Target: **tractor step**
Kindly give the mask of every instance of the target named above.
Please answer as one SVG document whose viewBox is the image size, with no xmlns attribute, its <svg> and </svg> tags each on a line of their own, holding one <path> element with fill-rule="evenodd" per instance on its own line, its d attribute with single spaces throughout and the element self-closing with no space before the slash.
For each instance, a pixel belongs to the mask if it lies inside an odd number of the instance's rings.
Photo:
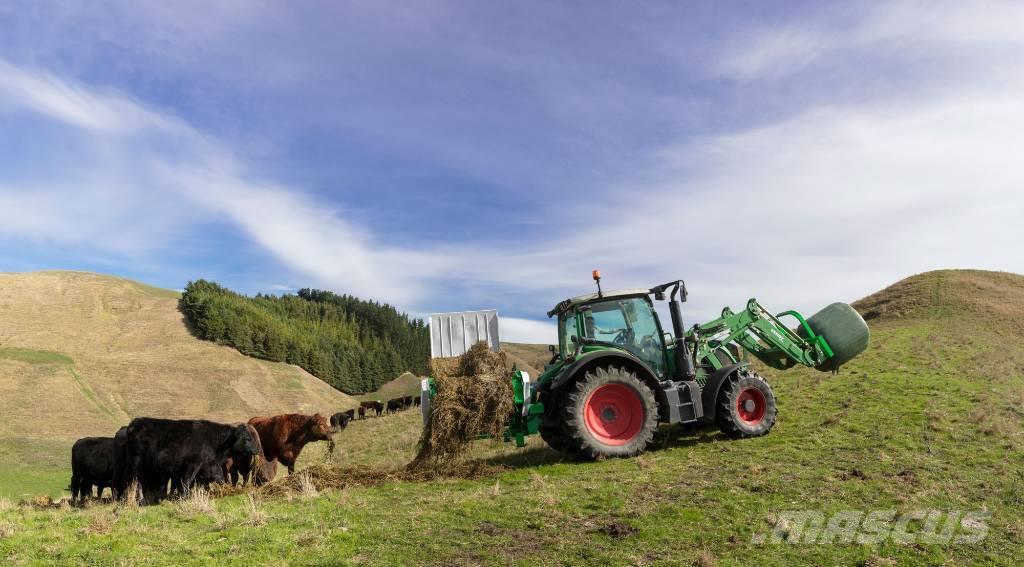
<svg viewBox="0 0 1024 567">
<path fill-rule="evenodd" d="M 662 407 L 661 421 L 669 423 L 693 423 L 703 418 L 703 406 L 701 402 L 701 389 L 696 381 L 686 381 L 684 382 L 670 382 L 662 390 L 667 399 L 667 403 Z"/>
</svg>

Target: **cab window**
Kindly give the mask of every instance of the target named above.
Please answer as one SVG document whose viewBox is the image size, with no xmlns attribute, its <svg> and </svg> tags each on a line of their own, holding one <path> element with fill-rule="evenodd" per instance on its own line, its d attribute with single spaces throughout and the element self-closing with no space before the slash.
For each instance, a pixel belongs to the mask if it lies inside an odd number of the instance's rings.
<svg viewBox="0 0 1024 567">
<path fill-rule="evenodd" d="M 579 336 L 577 328 L 577 324 L 575 312 L 566 313 L 561 319 L 560 324 L 560 331 L 559 333 L 561 344 L 560 343 L 562 353 L 567 353 L 575 349 L 575 344 L 573 338 Z"/>
<path fill-rule="evenodd" d="M 659 375 L 663 375 L 665 371 L 665 361 L 661 335 L 651 305 L 642 298 L 630 298 L 621 300 L 611 300 L 589 305 L 581 310 L 583 317 L 586 336 L 601 342 L 621 347 L 637 356 L 647 364 Z"/>
</svg>

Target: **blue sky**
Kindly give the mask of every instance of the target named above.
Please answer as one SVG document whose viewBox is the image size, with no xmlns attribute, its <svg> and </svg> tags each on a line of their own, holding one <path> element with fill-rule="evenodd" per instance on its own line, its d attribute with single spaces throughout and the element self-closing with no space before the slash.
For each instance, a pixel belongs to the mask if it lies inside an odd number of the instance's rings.
<svg viewBox="0 0 1024 567">
<path fill-rule="evenodd" d="M 313 286 L 387 301 L 410 313 L 499 308 L 505 339 L 550 342 L 543 313 L 561 298 L 591 291 L 590 269 L 601 268 L 608 288 L 646 286 L 681 277 L 689 283 L 693 318 L 712 317 L 724 305 L 740 306 L 753 295 L 772 308 L 813 311 L 834 300 L 851 301 L 908 275 L 935 268 L 967 267 L 1024 272 L 1023 160 L 1024 6 L 1015 2 L 898 2 L 884 3 L 738 2 L 668 3 L 416 2 L 305 3 L 207 2 L 6 2 L 0 11 L 0 271 L 79 269 L 122 275 L 173 289 L 202 276 L 251 294 Z"/>
</svg>

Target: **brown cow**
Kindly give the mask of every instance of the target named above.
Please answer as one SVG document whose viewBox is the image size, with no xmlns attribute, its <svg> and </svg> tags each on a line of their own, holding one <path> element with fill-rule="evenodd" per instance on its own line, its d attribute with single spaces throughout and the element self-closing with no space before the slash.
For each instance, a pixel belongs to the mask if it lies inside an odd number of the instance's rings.
<svg viewBox="0 0 1024 567">
<path fill-rule="evenodd" d="M 270 417 L 254 417 L 247 422 L 257 430 L 267 461 L 277 460 L 287 467 L 290 473 L 294 473 L 294 465 L 304 446 L 308 443 L 321 440 L 330 440 L 333 432 L 330 422 L 320 414 L 311 415 L 297 414 L 286 414 Z"/>
<path fill-rule="evenodd" d="M 366 407 L 360 406 L 358 409 L 358 417 L 360 420 L 365 419 L 366 415 Z"/>
</svg>

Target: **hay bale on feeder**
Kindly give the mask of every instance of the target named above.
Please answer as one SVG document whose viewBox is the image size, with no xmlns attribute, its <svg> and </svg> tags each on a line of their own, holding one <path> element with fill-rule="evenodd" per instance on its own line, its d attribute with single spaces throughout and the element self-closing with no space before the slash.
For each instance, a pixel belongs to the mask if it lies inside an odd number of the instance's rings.
<svg viewBox="0 0 1024 567">
<path fill-rule="evenodd" d="M 461 367 L 460 357 L 445 357 L 443 358 L 435 358 L 430 361 L 429 366 L 429 375 L 436 378 L 443 378 L 455 376 L 459 376 Z"/>
<path fill-rule="evenodd" d="M 452 359 L 435 359 L 431 365 L 437 393 L 432 401 L 430 418 L 422 434 L 417 456 L 409 465 L 410 469 L 450 465 L 463 456 L 471 441 L 485 435 L 497 440 L 502 437 L 509 417 L 515 408 L 513 391 L 509 377 L 509 366 L 505 354 L 492 352 L 485 343 L 478 343 L 463 355 Z"/>
</svg>

